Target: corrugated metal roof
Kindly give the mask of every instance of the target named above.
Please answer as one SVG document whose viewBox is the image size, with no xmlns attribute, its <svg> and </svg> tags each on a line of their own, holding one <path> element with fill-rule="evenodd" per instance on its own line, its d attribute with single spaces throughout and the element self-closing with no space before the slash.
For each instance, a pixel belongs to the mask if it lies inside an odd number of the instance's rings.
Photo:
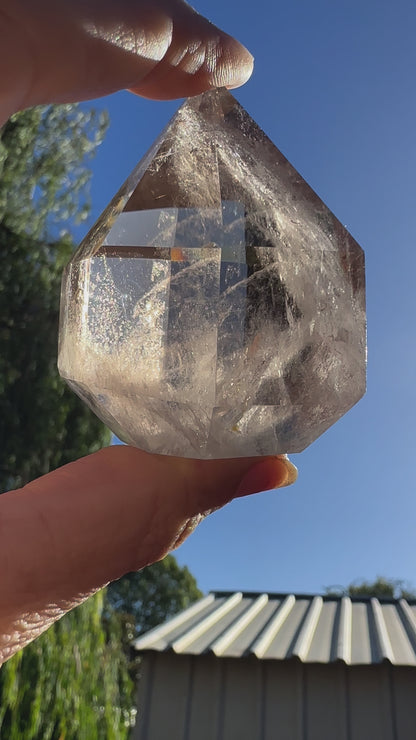
<svg viewBox="0 0 416 740">
<path fill-rule="evenodd" d="M 328 663 L 341 661 L 348 665 L 376 664 L 385 661 L 402 666 L 416 666 L 416 601 L 368 599 L 314 595 L 212 592 L 170 620 L 137 639 L 134 644 L 137 651 L 172 651 L 179 654 L 196 655 L 211 653 L 219 657 L 233 658 L 255 656 L 259 659 L 283 660 L 296 659 L 305 663 Z"/>
</svg>

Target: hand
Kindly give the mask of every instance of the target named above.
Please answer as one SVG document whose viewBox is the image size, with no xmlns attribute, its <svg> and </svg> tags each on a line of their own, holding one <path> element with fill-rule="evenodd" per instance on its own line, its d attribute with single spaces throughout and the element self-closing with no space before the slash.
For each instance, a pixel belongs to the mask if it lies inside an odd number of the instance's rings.
<svg viewBox="0 0 416 740">
<path fill-rule="evenodd" d="M 159 559 L 183 541 L 203 516 L 234 498 L 292 483 L 297 471 L 285 457 L 200 461 L 150 455 L 132 447 L 109 447 L 36 480 L 20 490 L 0 495 L 0 571 L 3 577 L 0 592 L 0 663 L 46 629 L 50 624 L 108 582 Z M 0 77 L 0 112 L 5 118 L 19 108 L 41 103 L 70 101 L 95 97 L 126 87 L 143 96 L 154 98 L 185 97 L 219 85 L 238 86 L 250 76 L 253 60 L 247 51 L 236 41 L 206 21 L 181 0 L 38 0 L 0 0 L 1 69 L 11 69 Z"/>
<path fill-rule="evenodd" d="M 142 96 L 155 99 L 165 99 L 191 96 L 213 87 L 241 85 L 251 76 L 253 58 L 242 45 L 207 21 L 182 0 L 36 0 L 0 0 L 0 62 L 2 70 L 8 71 L 0 76 L 0 96 L 3 118 L 7 118 L 14 111 L 40 103 L 69 102 L 94 98 L 126 87 Z"/>
</svg>

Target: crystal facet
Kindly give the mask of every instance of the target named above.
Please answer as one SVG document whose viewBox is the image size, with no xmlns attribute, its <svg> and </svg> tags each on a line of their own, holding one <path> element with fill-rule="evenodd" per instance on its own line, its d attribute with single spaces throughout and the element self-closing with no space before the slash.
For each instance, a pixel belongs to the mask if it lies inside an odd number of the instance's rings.
<svg viewBox="0 0 416 740">
<path fill-rule="evenodd" d="M 185 102 L 87 235 L 67 268 L 63 280 L 60 335 L 59 370 L 72 388 L 122 440 L 151 452 L 199 458 L 239 457 L 301 451 L 353 406 L 365 392 L 366 341 L 363 250 L 228 91 L 217 89 Z"/>
</svg>

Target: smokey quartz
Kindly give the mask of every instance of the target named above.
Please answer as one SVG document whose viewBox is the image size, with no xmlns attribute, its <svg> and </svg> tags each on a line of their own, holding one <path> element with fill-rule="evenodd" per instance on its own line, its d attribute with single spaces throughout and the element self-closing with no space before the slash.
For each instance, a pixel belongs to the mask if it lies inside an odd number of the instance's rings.
<svg viewBox="0 0 416 740">
<path fill-rule="evenodd" d="M 217 89 L 185 102 L 85 238 L 65 272 L 62 291 L 59 370 L 70 386 L 121 439 L 150 452 L 200 458 L 226 458 L 302 451 L 358 401 L 365 391 L 366 342 L 363 250 L 228 91 Z"/>
</svg>

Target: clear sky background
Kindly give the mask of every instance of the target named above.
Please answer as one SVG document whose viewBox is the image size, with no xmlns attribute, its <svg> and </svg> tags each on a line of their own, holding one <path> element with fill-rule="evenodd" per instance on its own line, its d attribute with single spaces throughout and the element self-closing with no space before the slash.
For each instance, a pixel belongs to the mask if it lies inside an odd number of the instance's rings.
<svg viewBox="0 0 416 740">
<path fill-rule="evenodd" d="M 292 457 L 299 470 L 299 480 L 293 487 L 239 500 L 208 518 L 176 553 L 180 563 L 189 565 L 201 588 L 315 592 L 330 584 L 346 584 L 357 578 L 374 578 L 377 574 L 406 579 L 416 585 L 416 493 L 415 488 L 416 388 L 416 6 L 413 0 L 293 0 L 284 2 L 235 0 L 195 0 L 195 8 L 242 41 L 257 59 L 252 80 L 234 93 L 236 97 L 365 249 L 367 267 L 368 335 L 369 350 L 368 391 L 364 399 L 306 451 Z M 151 102 L 122 93 L 95 102 L 109 111 L 112 125 L 92 167 L 94 175 L 92 183 L 92 223 L 180 104 Z"/>
</svg>

